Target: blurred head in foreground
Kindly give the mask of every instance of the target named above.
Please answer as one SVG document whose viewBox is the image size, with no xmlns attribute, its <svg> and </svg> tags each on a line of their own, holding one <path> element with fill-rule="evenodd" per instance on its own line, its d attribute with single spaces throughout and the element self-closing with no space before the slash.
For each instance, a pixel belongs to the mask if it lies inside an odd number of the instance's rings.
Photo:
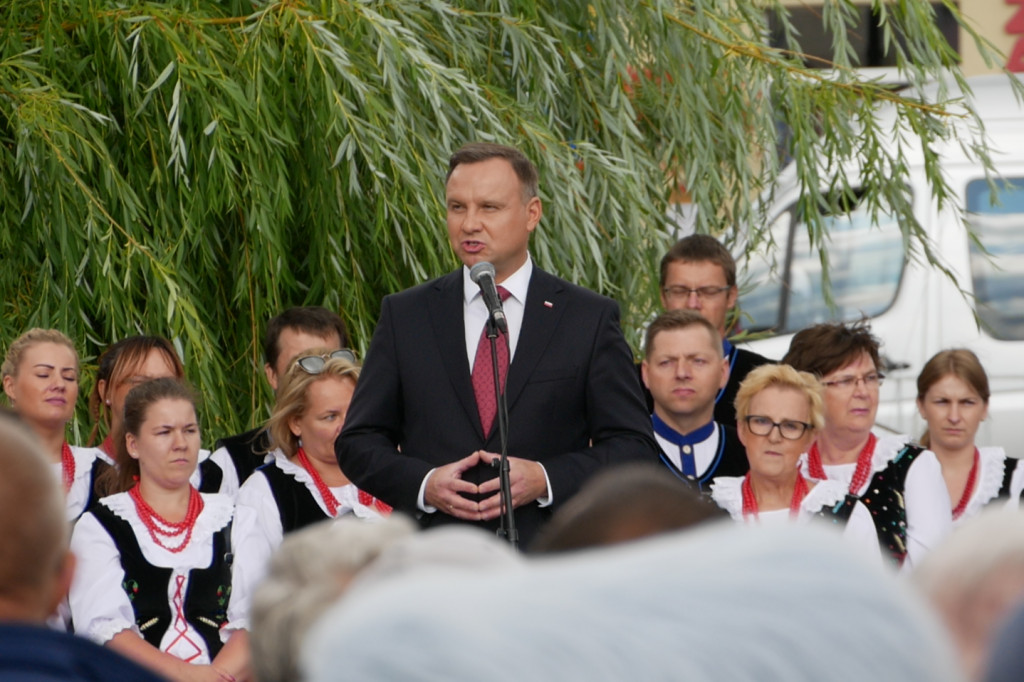
<svg viewBox="0 0 1024 682">
<path fill-rule="evenodd" d="M 555 513 L 550 521 L 541 531 L 531 548 L 532 552 L 558 552 L 612 544 L 690 527 L 709 520 L 726 518 L 724 512 L 662 466 L 654 464 L 629 464 L 603 470 L 587 482 L 578 493 Z"/>
<path fill-rule="evenodd" d="M 960 679 L 940 627 L 915 595 L 894 577 L 866 563 L 826 529 L 801 526 L 751 528 L 718 524 L 598 550 L 535 559 L 512 566 L 472 571 L 448 569 L 414 573 L 389 581 L 384 589 L 352 590 L 312 628 L 303 651 L 304 679 L 320 682 L 345 679 L 460 680 L 556 679 L 561 680 L 684 679 L 691 680 L 756 679 L 764 682 L 833 679 L 838 671 L 847 679 L 892 679 L 934 682 Z"/>
<path fill-rule="evenodd" d="M 373 523 L 348 518 L 318 523 L 288 535 L 270 560 L 267 575 L 255 590 L 252 601 L 250 638 L 253 670 L 260 682 L 298 680 L 298 657 L 301 644 L 310 625 L 344 592 L 354 575 L 391 544 L 415 532 L 416 524 L 403 515 L 394 515 Z"/>
<path fill-rule="evenodd" d="M 41 624 L 53 613 L 69 587 L 73 571 L 74 562 L 68 548 L 68 525 L 66 521 L 63 496 L 51 466 L 33 432 L 10 411 L 3 409 L 0 413 L 0 508 L 0 622 L 20 622 Z"/>
<path fill-rule="evenodd" d="M 979 679 L 999 628 L 1016 607 L 1024 601 L 1024 513 L 997 508 L 991 508 L 968 520 L 928 554 L 913 573 L 914 580 L 940 614 L 958 649 L 964 668 L 970 679 Z"/>
</svg>

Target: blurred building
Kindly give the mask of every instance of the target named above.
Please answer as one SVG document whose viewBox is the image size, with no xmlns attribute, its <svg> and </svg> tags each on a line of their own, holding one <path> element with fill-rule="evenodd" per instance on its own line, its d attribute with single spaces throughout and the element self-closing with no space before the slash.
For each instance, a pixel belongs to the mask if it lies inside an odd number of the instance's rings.
<svg viewBox="0 0 1024 682">
<path fill-rule="evenodd" d="M 962 69 L 967 76 L 996 72 L 1003 65 L 1016 72 L 1024 72 L 1024 0 L 962 0 L 957 4 L 979 33 L 1005 55 L 1002 64 L 986 66 L 972 39 L 960 29 L 949 10 L 940 2 L 932 2 L 938 27 L 946 36 L 951 46 L 960 54 Z M 831 61 L 832 35 L 822 27 L 822 4 L 803 0 L 784 0 L 790 11 L 790 20 L 800 33 L 803 50 L 813 58 L 807 61 L 808 66 L 816 67 L 824 64 L 816 59 Z M 848 36 L 864 67 L 881 69 L 895 67 L 894 54 L 885 51 L 877 19 L 872 17 L 870 2 L 863 0 L 855 0 L 855 4 L 860 6 L 861 21 L 848 31 Z"/>
</svg>

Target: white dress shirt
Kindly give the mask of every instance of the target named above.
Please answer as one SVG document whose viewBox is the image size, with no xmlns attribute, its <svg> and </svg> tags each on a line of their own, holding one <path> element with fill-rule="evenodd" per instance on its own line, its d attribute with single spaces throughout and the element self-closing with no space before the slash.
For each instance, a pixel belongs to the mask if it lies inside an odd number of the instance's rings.
<svg viewBox="0 0 1024 682">
<path fill-rule="evenodd" d="M 508 326 L 509 360 L 510 366 L 513 361 L 523 323 L 526 299 L 533 268 L 532 259 L 527 253 L 526 261 L 517 271 L 499 284 L 511 294 L 502 305 Z M 463 265 L 464 305 L 464 326 L 468 367 L 472 373 L 480 337 L 488 318 L 488 311 L 478 284 L 472 281 L 469 268 Z M 438 510 L 426 504 L 425 497 L 427 482 L 436 469 L 432 469 L 424 478 L 419 491 L 417 505 L 420 510 L 430 514 Z M 541 465 L 545 478 L 547 491 L 545 496 L 538 499 L 538 504 L 543 507 L 549 506 L 553 500 L 550 480 L 545 468 Z"/>
</svg>

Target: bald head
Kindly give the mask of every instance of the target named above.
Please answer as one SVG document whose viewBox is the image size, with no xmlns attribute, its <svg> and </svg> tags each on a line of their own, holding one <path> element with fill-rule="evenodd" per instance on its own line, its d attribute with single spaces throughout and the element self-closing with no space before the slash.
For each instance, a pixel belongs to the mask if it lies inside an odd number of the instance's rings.
<svg viewBox="0 0 1024 682">
<path fill-rule="evenodd" d="M 57 480 L 35 436 L 8 410 L 0 413 L 0 511 L 0 621 L 21 621 L 42 622 L 53 611 L 65 592 L 70 579 L 71 561 L 68 549 L 68 525 L 65 519 L 64 501 Z"/>
</svg>

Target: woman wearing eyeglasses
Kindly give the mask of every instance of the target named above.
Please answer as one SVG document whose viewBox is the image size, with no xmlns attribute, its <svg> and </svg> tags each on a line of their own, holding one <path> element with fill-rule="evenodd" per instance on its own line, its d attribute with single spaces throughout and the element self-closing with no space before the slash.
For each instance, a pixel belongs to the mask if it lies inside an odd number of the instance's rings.
<svg viewBox="0 0 1024 682">
<path fill-rule="evenodd" d="M 352 351 L 343 349 L 331 352 L 315 350 L 302 353 L 293 360 L 279 386 L 276 404 L 266 427 L 273 448 L 271 461 L 263 465 L 242 485 L 237 498 L 238 507 L 252 509 L 258 521 L 249 537 L 239 539 L 236 569 L 239 580 L 229 616 L 233 626 L 245 627 L 247 608 L 251 590 L 262 577 L 271 554 L 281 544 L 284 535 L 317 522 L 349 515 L 368 520 L 378 519 L 390 513 L 391 507 L 355 487 L 339 467 L 333 445 L 342 428 L 359 374 Z"/>
<path fill-rule="evenodd" d="M 938 460 L 933 453 L 912 444 L 908 435 L 878 437 L 872 432 L 879 401 L 879 387 L 884 378 L 879 369 L 879 343 L 865 324 L 826 323 L 812 326 L 797 333 L 783 362 L 820 378 L 824 388 L 824 427 L 817 433 L 802 462 L 802 473 L 813 480 L 835 480 L 847 487 L 848 493 L 860 499 L 871 513 L 880 543 L 897 565 L 912 567 L 951 530 L 950 505 Z"/>
<path fill-rule="evenodd" d="M 158 336 L 136 335 L 112 343 L 99 357 L 96 381 L 89 398 L 90 413 L 96 421 L 89 438 L 90 444 L 95 441 L 102 429 L 107 434 L 99 446 L 91 449 L 95 455 L 112 463 L 115 455 L 115 440 L 124 437 L 123 427 L 125 398 L 130 390 L 146 381 L 162 378 L 184 379 L 184 367 L 170 340 Z M 218 492 L 233 495 L 237 493 L 239 486 L 237 473 L 227 454 L 200 449 L 198 459 L 198 465 L 190 481 L 201 493 Z M 100 487 L 111 490 L 116 486 L 116 473 L 105 475 Z"/>
<path fill-rule="evenodd" d="M 976 515 L 987 505 L 1003 501 L 1014 507 L 1018 505 L 1024 486 L 1024 467 L 1017 458 L 1009 458 L 1001 447 L 976 447 L 975 438 L 980 424 L 987 416 L 990 392 L 986 373 L 976 355 L 968 349 L 952 349 L 939 352 L 926 363 L 917 379 L 917 404 L 921 416 L 929 426 L 920 443 L 934 452 L 940 463 L 952 507 L 953 526 L 958 526 L 966 519 Z"/>
<path fill-rule="evenodd" d="M 870 513 L 857 499 L 847 495 L 844 484 L 834 481 L 817 481 L 806 478 L 799 469 L 799 457 L 806 451 L 824 420 L 820 385 L 814 376 L 785 365 L 764 365 L 751 371 L 739 387 L 735 403 L 739 438 L 746 450 L 750 469 L 744 477 L 717 477 L 711 485 L 712 499 L 737 521 L 749 523 L 768 523 L 805 522 L 817 517 L 844 528 L 844 535 L 862 548 L 865 554 L 878 558 L 880 554 Z"/>
</svg>

